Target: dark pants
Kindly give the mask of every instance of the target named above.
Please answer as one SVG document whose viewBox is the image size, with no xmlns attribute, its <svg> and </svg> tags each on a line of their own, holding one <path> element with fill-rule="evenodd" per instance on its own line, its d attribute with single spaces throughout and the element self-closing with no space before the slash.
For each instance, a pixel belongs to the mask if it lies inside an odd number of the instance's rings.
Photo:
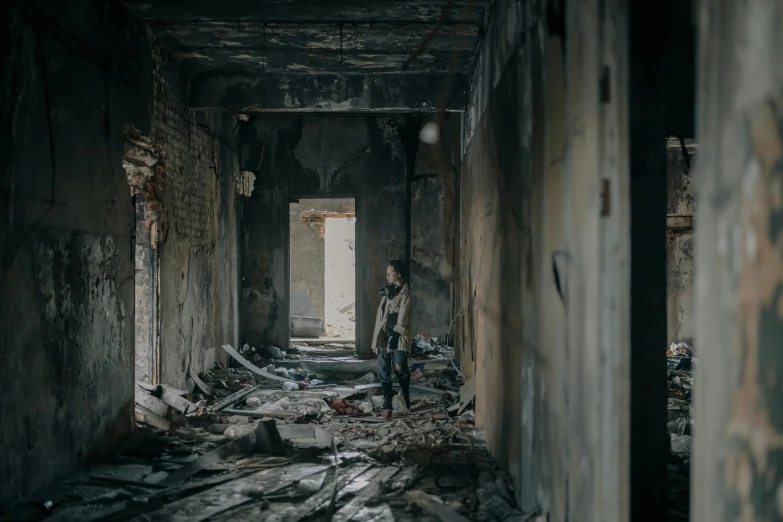
<svg viewBox="0 0 783 522">
<path fill-rule="evenodd" d="M 410 402 L 409 389 L 411 377 L 408 362 L 408 353 L 397 349 L 387 352 L 378 354 L 378 371 L 381 381 L 381 388 L 383 396 L 383 409 L 392 409 L 392 401 L 394 394 L 392 380 L 392 371 L 396 375 L 402 391 L 402 394 L 407 406 L 410 407 Z"/>
</svg>

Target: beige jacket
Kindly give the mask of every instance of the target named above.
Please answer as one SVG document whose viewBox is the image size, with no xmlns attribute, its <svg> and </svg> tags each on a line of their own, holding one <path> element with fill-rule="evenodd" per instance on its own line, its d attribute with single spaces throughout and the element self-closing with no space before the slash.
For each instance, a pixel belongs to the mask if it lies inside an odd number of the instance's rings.
<svg viewBox="0 0 783 522">
<path fill-rule="evenodd" d="M 390 314 L 397 313 L 398 315 L 397 323 L 394 327 L 394 331 L 400 334 L 398 345 L 398 349 L 405 351 L 410 353 L 412 340 L 411 330 L 412 312 L 412 303 L 408 284 L 407 283 L 402 286 L 398 295 L 390 301 L 385 297 L 382 298 L 376 314 L 376 319 L 372 342 L 372 348 L 375 353 L 379 353 L 379 349 L 384 351 L 388 346 L 388 337 L 383 330 L 383 326 Z"/>
</svg>

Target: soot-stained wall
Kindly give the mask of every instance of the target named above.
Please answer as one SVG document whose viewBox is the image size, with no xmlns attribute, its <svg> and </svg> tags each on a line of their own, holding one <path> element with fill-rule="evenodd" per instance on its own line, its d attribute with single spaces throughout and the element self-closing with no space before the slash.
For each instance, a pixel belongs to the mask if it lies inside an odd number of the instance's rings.
<svg viewBox="0 0 783 522">
<path fill-rule="evenodd" d="M 231 152 L 236 118 L 211 112 L 201 126 L 197 124 L 195 114 L 187 108 L 187 88 L 176 62 L 156 48 L 154 55 L 152 121 L 152 141 L 163 150 L 165 170 L 162 194 L 163 220 L 159 237 L 159 329 L 160 381 L 179 388 L 188 388 L 189 368 L 198 372 L 203 369 L 206 351 L 212 348 L 222 357 L 223 351 L 216 348 L 223 344 L 236 344 L 238 284 L 237 214 L 234 178 L 238 175 L 237 153 Z"/>
<path fill-rule="evenodd" d="M 410 183 L 411 197 L 411 256 L 410 273 L 411 285 L 416 293 L 416 312 L 413 319 L 414 334 L 442 337 L 448 335 L 454 304 L 452 297 L 455 270 L 454 261 L 454 239 L 456 231 L 454 216 L 456 184 L 458 179 L 461 156 L 460 114 L 444 114 L 440 122 L 440 136 L 436 143 L 420 143 L 417 154 L 414 176 Z M 453 344 L 453 334 L 448 341 Z"/>
<path fill-rule="evenodd" d="M 357 350 L 361 353 L 369 352 L 379 288 L 385 283 L 385 262 L 392 258 L 408 261 L 408 175 L 412 170 L 418 142 L 418 118 L 397 116 L 382 117 L 348 116 L 266 116 L 245 123 L 240 129 L 242 169 L 256 174 L 255 188 L 251 196 L 242 202 L 241 225 L 241 283 L 242 287 L 241 342 L 286 346 L 289 338 L 288 264 L 289 200 L 301 198 L 352 197 L 356 199 Z"/>
<path fill-rule="evenodd" d="M 210 117 L 211 130 L 198 129 L 184 101 L 188 97 L 178 64 L 161 53 L 143 24 L 136 23 L 118 6 L 97 10 L 86 0 L 55 9 L 30 2 L 0 9 L 0 61 L 6 81 L 1 116 L 2 169 L 0 232 L 2 271 L 0 275 L 1 348 L 0 444 L 6 457 L 0 460 L 0 504 L 20 499 L 91 458 L 107 455 L 132 428 L 134 397 L 134 259 L 135 211 L 123 163 L 130 127 L 159 147 L 164 167 L 155 186 L 160 200 L 160 298 L 158 311 L 161 381 L 184 389 L 189 364 L 200 370 L 205 350 L 224 342 L 237 343 L 238 242 L 234 174 L 239 172 L 236 154 L 229 151 L 235 118 Z"/>
<path fill-rule="evenodd" d="M 455 309 L 465 309 L 458 322 L 462 366 L 476 385 L 476 424 L 485 431 L 489 450 L 513 476 L 521 509 L 552 521 L 580 520 L 602 522 L 628 520 L 629 494 L 629 294 L 629 225 L 627 131 L 626 9 L 611 0 L 601 6 L 586 2 L 519 2 L 500 0 L 494 2 L 471 86 L 464 126 L 464 155 L 459 179 L 459 260 L 455 263 L 459 294 Z"/>
<path fill-rule="evenodd" d="M 134 364 L 133 357 L 133 318 L 134 270 L 132 244 L 134 212 L 123 166 L 123 127 L 127 122 L 149 131 L 151 53 L 145 27 L 128 22 L 126 14 L 110 5 L 104 10 L 94 10 L 91 1 L 47 5 L 43 15 L 36 10 L 37 2 L 6 4 L 0 10 L 0 62 L 5 83 L 0 108 L 0 252 L 0 380 L 4 387 L 0 399 L 0 505 L 6 505 L 72 470 L 86 459 L 107 454 L 132 428 Z M 86 53 L 66 35 L 75 35 L 96 54 Z"/>
<path fill-rule="evenodd" d="M 462 244 L 460 253 L 462 304 L 465 308 L 463 321 L 462 365 L 475 380 L 477 421 L 487 434 L 487 440 L 493 454 L 512 474 L 523 498 L 533 501 L 535 483 L 540 477 L 526 473 L 522 466 L 531 469 L 533 454 L 523 454 L 524 429 L 532 429 L 532 418 L 522 420 L 532 412 L 523 403 L 523 394 L 529 405 L 534 397 L 522 391 L 533 385 L 533 346 L 525 340 L 534 338 L 530 318 L 532 285 L 531 234 L 532 155 L 529 131 L 533 117 L 532 108 L 524 103 L 532 97 L 529 75 L 542 73 L 530 70 L 530 54 L 519 49 L 523 28 L 535 21 L 515 2 L 498 2 L 494 16 L 516 21 L 506 27 L 516 27 L 508 33 L 496 19 L 487 35 L 472 83 L 471 102 L 466 119 L 465 151 L 460 189 Z M 547 453 L 547 445 L 540 445 L 539 452 Z"/>
</svg>

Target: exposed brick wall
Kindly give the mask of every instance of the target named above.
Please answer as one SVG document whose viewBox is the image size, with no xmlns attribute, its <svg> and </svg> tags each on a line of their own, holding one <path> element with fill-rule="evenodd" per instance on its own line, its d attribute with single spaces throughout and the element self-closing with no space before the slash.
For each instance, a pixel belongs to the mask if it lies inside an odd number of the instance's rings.
<svg viewBox="0 0 783 522">
<path fill-rule="evenodd" d="M 302 199 L 297 203 L 290 203 L 290 236 L 291 254 L 290 265 L 291 287 L 291 315 L 313 314 L 324 319 L 325 300 L 324 281 L 325 244 L 318 227 L 311 224 L 302 223 L 301 213 L 311 210 L 319 212 L 351 213 L 355 212 L 355 203 L 353 199 Z"/>
<path fill-rule="evenodd" d="M 214 202 L 213 185 L 219 159 L 219 141 L 197 126 L 194 112 L 187 109 L 186 89 L 178 65 L 156 46 L 153 50 L 154 65 L 152 73 L 153 83 L 152 129 L 153 141 L 162 147 L 164 161 L 166 165 L 166 203 L 170 203 L 166 213 L 179 239 L 187 239 L 193 249 L 207 246 L 214 237 L 210 238 L 209 228 Z"/>
<path fill-rule="evenodd" d="M 229 229 L 225 205 L 221 206 L 221 191 L 230 190 L 229 201 L 234 199 L 235 183 L 221 183 L 233 175 L 230 167 L 221 168 L 220 115 L 207 115 L 207 129 L 197 126 L 195 113 L 187 108 L 187 85 L 177 62 L 154 45 L 153 52 L 151 127 L 151 139 L 161 150 L 161 159 L 165 166 L 165 174 L 158 180 L 162 194 L 162 208 L 159 219 L 158 255 L 159 261 L 158 348 L 160 352 L 160 381 L 183 389 L 188 386 L 188 371 L 191 366 L 197 371 L 203 368 L 207 350 L 233 341 L 233 335 L 215 319 L 230 304 L 221 299 L 222 292 L 217 283 L 225 267 L 218 244 L 220 234 L 229 235 L 230 230 L 219 231 L 220 222 Z"/>
</svg>

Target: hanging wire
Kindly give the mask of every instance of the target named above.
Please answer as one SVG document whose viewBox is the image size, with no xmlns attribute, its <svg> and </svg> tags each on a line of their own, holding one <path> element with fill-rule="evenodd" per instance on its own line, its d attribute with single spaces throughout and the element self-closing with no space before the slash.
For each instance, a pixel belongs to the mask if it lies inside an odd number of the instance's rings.
<svg viewBox="0 0 783 522">
<path fill-rule="evenodd" d="M 31 231 L 41 223 L 44 219 L 52 210 L 54 206 L 56 179 L 56 160 L 53 133 L 53 127 L 49 78 L 46 55 L 39 29 L 36 27 L 34 30 L 37 48 L 38 47 L 43 86 L 47 127 L 49 146 L 49 151 L 51 166 L 51 179 L 49 203 L 46 211 L 31 225 L 27 229 L 18 243 L 12 250 L 15 251 L 24 244 Z"/>
</svg>

